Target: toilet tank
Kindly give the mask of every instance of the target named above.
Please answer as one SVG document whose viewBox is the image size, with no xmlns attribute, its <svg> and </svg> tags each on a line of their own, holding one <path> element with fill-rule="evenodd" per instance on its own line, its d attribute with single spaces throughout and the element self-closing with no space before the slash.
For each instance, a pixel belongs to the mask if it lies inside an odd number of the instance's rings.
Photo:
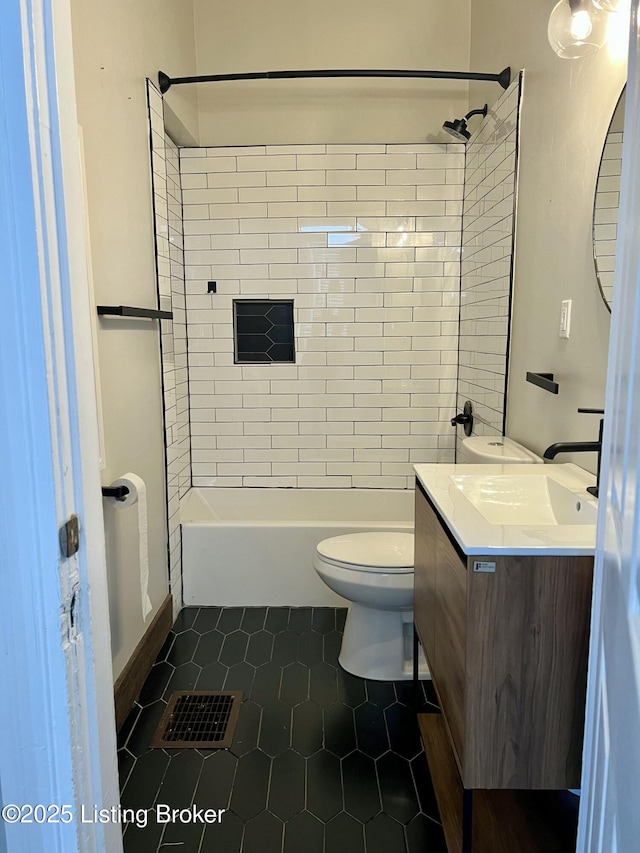
<svg viewBox="0 0 640 853">
<path fill-rule="evenodd" d="M 506 437 L 494 436 L 472 436 L 462 440 L 462 447 L 457 459 L 458 463 L 512 464 L 543 463 L 543 459 L 521 445 Z"/>
</svg>

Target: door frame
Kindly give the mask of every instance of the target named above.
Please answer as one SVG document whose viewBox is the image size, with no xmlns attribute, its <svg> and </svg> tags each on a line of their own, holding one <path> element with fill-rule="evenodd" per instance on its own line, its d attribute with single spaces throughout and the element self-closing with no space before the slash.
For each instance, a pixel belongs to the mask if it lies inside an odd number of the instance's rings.
<svg viewBox="0 0 640 853">
<path fill-rule="evenodd" d="M 615 853 L 636 848 L 640 834 L 640 820 L 635 793 L 640 762 L 637 731 L 640 720 L 640 581 L 638 545 L 640 538 L 640 448 L 637 419 L 640 408 L 640 250 L 637 239 L 637 224 L 640 220 L 640 65 L 639 2 L 634 0 L 631 5 L 627 95 L 624 130 L 620 214 L 616 253 L 613 308 L 609 346 L 605 408 L 607 412 L 603 442 L 598 527 L 594 571 L 594 584 L 583 755 L 582 794 L 576 850 L 591 853 Z"/>
<path fill-rule="evenodd" d="M 5 686 L 11 685 L 13 699 L 0 703 L 0 787 L 3 805 L 52 806 L 52 823 L 0 823 L 0 850 L 37 852 L 122 851 L 122 835 L 119 823 L 82 822 L 81 810 L 119 806 L 113 690 L 95 384 L 92 355 L 91 322 L 74 78 L 69 0 L 9 0 L 4 4 L 0 41 L 0 257 L 3 269 L 3 305 L 0 314 L 0 446 L 4 455 L 0 536 L 9 576 L 0 599 L 0 655 Z M 67 559 L 60 553 L 59 530 L 72 513 L 80 517 L 80 551 Z M 61 820 L 61 807 L 68 806 L 72 821 Z"/>
</svg>

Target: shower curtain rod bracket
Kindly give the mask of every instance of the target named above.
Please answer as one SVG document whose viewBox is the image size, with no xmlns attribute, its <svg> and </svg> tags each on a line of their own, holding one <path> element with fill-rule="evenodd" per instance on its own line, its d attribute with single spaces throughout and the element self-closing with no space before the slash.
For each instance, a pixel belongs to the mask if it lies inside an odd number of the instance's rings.
<svg viewBox="0 0 640 853">
<path fill-rule="evenodd" d="M 511 81 L 511 67 L 506 67 L 499 73 L 498 78 L 498 82 L 505 91 L 509 86 Z"/>
<path fill-rule="evenodd" d="M 386 77 L 476 80 L 498 82 L 503 89 L 507 89 L 511 80 L 511 68 L 507 67 L 497 74 L 466 72 L 427 70 L 376 70 L 370 69 L 338 70 L 250 72 L 246 73 L 224 74 L 171 78 L 162 71 L 158 71 L 158 81 L 161 94 L 165 94 L 171 86 L 191 83 L 267 79 L 323 78 L 340 77 Z"/>
<path fill-rule="evenodd" d="M 158 71 L 158 81 L 161 94 L 166 93 L 171 86 L 172 82 L 168 75 L 161 71 Z"/>
</svg>

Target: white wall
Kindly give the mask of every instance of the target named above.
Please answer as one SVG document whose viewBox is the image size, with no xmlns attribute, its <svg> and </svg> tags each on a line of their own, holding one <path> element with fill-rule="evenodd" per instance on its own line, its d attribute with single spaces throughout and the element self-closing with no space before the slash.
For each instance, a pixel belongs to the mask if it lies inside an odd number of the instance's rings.
<svg viewBox="0 0 640 853">
<path fill-rule="evenodd" d="M 546 29 L 552 2 L 524 0 L 472 0 L 471 67 L 479 67 L 489 62 L 525 69 L 522 115 L 512 341 L 508 401 L 507 434 L 539 453 L 555 441 L 597 439 L 597 417 L 576 414 L 577 407 L 601 407 L 603 403 L 610 316 L 599 294 L 594 270 L 591 231 L 592 206 L 599 161 L 609 122 L 626 76 L 625 66 L 626 44 L 617 55 L 608 47 L 594 57 L 573 61 L 559 59 L 547 44 Z M 553 372 L 560 387 L 556 397 L 524 381 L 526 370 Z M 560 303 L 562 299 L 574 300 L 570 340 L 558 338 Z M 471 106 L 482 103 L 490 97 L 490 88 L 475 83 L 471 88 Z M 595 471 L 595 454 L 579 454 L 572 460 Z M 558 457 L 558 461 L 569 461 L 571 457 Z"/>
<path fill-rule="evenodd" d="M 285 0 L 245 0 L 241 3 L 195 0 L 197 74 L 208 74 L 275 70 L 372 68 L 468 70 L 470 0 L 407 0 L 400 5 L 383 0 L 326 0 L 321 3 Z M 434 133 L 440 138 L 442 121 L 467 112 L 467 84 L 453 81 L 360 79 L 247 81 L 199 84 L 201 145 L 231 145 L 368 142 L 425 142 Z M 488 57 L 486 71 L 499 73 L 494 57 Z M 166 66 L 168 76 L 179 76 L 175 68 Z"/>
<path fill-rule="evenodd" d="M 150 0 L 116 0 L 108 5 L 90 0 L 74 0 L 71 5 L 79 123 L 83 129 L 93 276 L 97 303 L 156 306 L 156 285 L 150 175 L 149 139 L 145 77 L 155 78 L 159 68 L 170 67 L 173 74 L 191 74 L 195 61 L 192 2 L 158 5 Z M 149 507 L 150 578 L 149 589 L 154 610 L 147 620 L 148 624 L 168 591 L 161 379 L 157 322 L 104 320 L 97 325 L 106 458 L 105 485 L 127 470 L 139 473 L 147 483 Z M 145 630 L 140 603 L 136 511 L 117 512 L 105 506 L 105 516 L 114 678 L 121 672 Z M 197 106 L 195 90 L 178 89 L 170 93 L 169 104 L 191 136 L 197 137 Z"/>
</svg>

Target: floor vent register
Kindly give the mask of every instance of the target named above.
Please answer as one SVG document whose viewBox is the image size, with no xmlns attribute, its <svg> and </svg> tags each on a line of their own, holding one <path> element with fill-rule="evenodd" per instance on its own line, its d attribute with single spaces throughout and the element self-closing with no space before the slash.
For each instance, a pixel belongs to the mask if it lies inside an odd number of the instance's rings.
<svg viewBox="0 0 640 853">
<path fill-rule="evenodd" d="M 167 706 L 151 742 L 151 746 L 157 748 L 201 748 L 205 749 L 220 748 L 227 748 L 231 747 L 242 699 L 242 691 L 213 692 L 209 691 L 172 692 Z"/>
</svg>

